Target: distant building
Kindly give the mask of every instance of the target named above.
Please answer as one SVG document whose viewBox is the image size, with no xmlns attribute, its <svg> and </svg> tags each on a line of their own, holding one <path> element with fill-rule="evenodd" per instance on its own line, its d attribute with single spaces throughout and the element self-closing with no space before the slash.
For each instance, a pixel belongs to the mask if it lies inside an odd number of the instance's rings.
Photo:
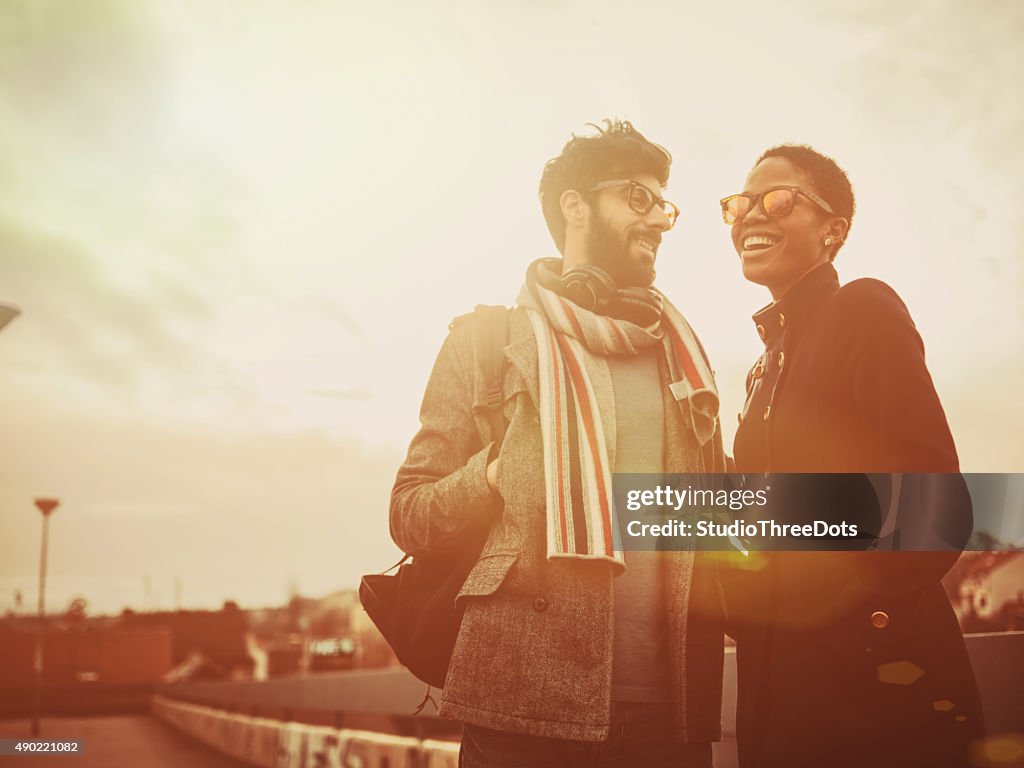
<svg viewBox="0 0 1024 768">
<path fill-rule="evenodd" d="M 170 630 L 173 641 L 172 657 L 175 667 L 198 654 L 204 659 L 204 679 L 252 679 L 255 663 L 249 651 L 249 620 L 247 614 L 239 609 L 235 603 L 228 601 L 220 611 L 181 611 L 142 613 L 126 612 L 121 615 L 119 623 L 126 628 L 146 628 L 165 627 Z"/>
<path fill-rule="evenodd" d="M 73 631 L 50 631 L 43 635 L 43 684 L 68 685 L 79 683 L 96 683 L 114 685 L 147 684 L 159 680 L 172 666 L 172 634 L 164 627 L 142 628 L 86 627 Z M 8 626 L 0 629 L 0 688 L 30 687 L 34 681 L 34 654 L 36 635 L 33 626 Z"/>
<path fill-rule="evenodd" d="M 982 632 L 1024 630 L 1024 551 L 1013 550 L 977 553 L 969 560 L 959 583 L 959 598 L 956 602 L 962 626 L 965 632 Z"/>
<path fill-rule="evenodd" d="M 152 686 L 172 667 L 172 632 L 165 627 L 124 628 L 101 621 L 87 621 L 72 627 L 54 620 L 52 627 L 42 635 L 43 666 L 41 695 L 43 713 L 57 715 L 83 715 L 146 710 Z M 35 678 L 34 667 L 37 620 L 8 619 L 0 622 L 0 717 L 26 717 L 31 710 Z"/>
<path fill-rule="evenodd" d="M 266 654 L 269 677 L 353 669 L 372 669 L 400 666 L 392 651 L 365 614 L 354 590 L 341 590 L 319 598 L 292 597 L 287 606 L 249 611 L 253 639 Z"/>
</svg>

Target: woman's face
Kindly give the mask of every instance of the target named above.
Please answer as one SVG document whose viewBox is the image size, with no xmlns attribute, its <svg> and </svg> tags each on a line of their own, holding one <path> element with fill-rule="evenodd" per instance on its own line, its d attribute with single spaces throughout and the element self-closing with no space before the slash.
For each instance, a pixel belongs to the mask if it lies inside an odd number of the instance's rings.
<svg viewBox="0 0 1024 768">
<path fill-rule="evenodd" d="M 830 226 L 837 217 L 828 213 L 804 195 L 797 194 L 790 214 L 780 217 L 767 217 L 758 204 L 732 226 L 731 236 L 735 248 L 740 257 L 744 276 L 747 280 L 767 287 L 775 300 L 779 299 L 809 271 L 827 262 L 833 246 L 825 246 L 824 239 L 833 232 Z M 806 174 L 788 160 L 778 157 L 770 157 L 757 164 L 747 178 L 743 192 L 747 194 L 758 194 L 778 186 L 797 186 L 819 195 Z"/>
</svg>

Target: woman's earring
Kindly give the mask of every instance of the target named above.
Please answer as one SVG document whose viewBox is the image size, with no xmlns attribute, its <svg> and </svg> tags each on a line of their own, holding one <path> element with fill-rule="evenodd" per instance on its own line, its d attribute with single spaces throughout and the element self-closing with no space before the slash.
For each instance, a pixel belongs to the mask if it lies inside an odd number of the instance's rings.
<svg viewBox="0 0 1024 768">
<path fill-rule="evenodd" d="M 830 246 L 834 240 L 830 237 L 825 237 L 824 240 L 824 245 L 826 246 Z"/>
</svg>

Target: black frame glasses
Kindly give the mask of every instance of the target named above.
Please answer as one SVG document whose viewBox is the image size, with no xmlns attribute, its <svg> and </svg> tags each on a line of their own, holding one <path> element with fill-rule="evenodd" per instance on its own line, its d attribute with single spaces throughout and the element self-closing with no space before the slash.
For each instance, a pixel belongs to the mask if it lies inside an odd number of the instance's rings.
<svg viewBox="0 0 1024 768">
<path fill-rule="evenodd" d="M 592 187 L 587 191 L 592 192 L 623 186 L 629 186 L 628 201 L 631 210 L 640 215 L 645 216 L 657 205 L 661 210 L 668 220 L 670 230 L 678 220 L 680 212 L 676 205 L 657 195 L 646 186 L 634 180 L 623 179 L 600 182 Z"/>
<path fill-rule="evenodd" d="M 731 226 L 742 219 L 751 211 L 759 206 L 764 215 L 774 218 L 784 217 L 791 213 L 795 205 L 796 195 L 801 194 L 826 212 L 834 215 L 834 210 L 824 199 L 812 192 L 797 186 L 776 186 L 757 194 L 737 194 L 724 198 L 720 201 L 724 223 Z M 777 207 L 764 205 L 764 201 L 766 196 L 779 191 L 787 191 L 791 193 L 788 197 L 784 197 L 780 200 L 781 206 Z M 747 208 L 741 213 L 737 213 L 735 203 L 741 199 L 747 201 Z"/>
</svg>

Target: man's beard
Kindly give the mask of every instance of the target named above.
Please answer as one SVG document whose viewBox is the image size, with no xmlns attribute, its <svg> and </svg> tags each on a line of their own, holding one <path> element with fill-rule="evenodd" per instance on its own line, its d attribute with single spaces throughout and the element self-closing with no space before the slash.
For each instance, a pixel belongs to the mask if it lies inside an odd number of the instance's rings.
<svg viewBox="0 0 1024 768">
<path fill-rule="evenodd" d="M 649 261 L 637 257 L 632 254 L 630 237 L 613 231 L 600 216 L 595 216 L 591 221 L 590 227 L 584 238 L 584 246 L 588 263 L 605 271 L 611 276 L 618 288 L 627 288 L 634 287 L 647 288 L 653 284 L 655 274 L 653 259 Z"/>
</svg>

